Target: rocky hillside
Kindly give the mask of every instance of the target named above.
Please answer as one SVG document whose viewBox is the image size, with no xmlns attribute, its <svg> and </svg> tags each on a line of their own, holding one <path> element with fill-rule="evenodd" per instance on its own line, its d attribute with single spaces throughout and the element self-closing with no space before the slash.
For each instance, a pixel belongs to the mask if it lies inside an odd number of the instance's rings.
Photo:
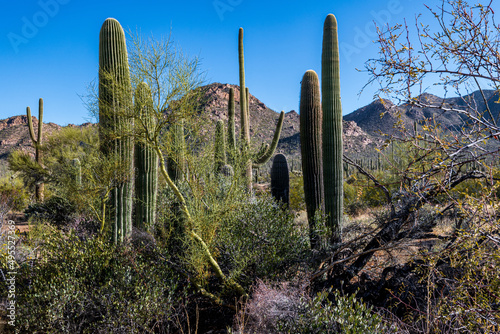
<svg viewBox="0 0 500 334">
<path fill-rule="evenodd" d="M 229 91 L 231 87 L 235 89 L 235 107 L 236 129 L 238 133 L 240 126 L 240 109 L 239 86 L 219 83 L 213 83 L 200 88 L 203 93 L 201 111 L 214 122 L 220 119 L 227 123 Z M 0 172 L 5 169 L 6 159 L 11 151 L 17 149 L 23 149 L 34 153 L 29 135 L 26 116 L 14 116 L 4 120 L 0 120 Z M 252 144 L 257 147 L 264 143 L 270 143 L 274 134 L 276 124 L 279 117 L 278 113 L 270 109 L 261 101 L 254 96 L 250 94 L 250 112 L 251 136 Z M 278 151 L 296 158 L 300 155 L 300 139 L 299 135 L 300 127 L 299 114 L 293 110 L 286 113 L 279 144 Z M 344 142 L 346 150 L 358 152 L 374 146 L 380 140 L 368 134 L 353 121 L 345 121 L 344 126 Z M 45 123 L 43 132 L 45 137 L 60 129 L 59 125 L 52 123 Z M 38 126 L 38 120 L 33 116 L 34 127 Z M 213 129 L 214 125 L 209 127 Z"/>
<path fill-rule="evenodd" d="M 11 151 L 19 149 L 25 150 L 34 154 L 34 151 L 31 140 L 29 136 L 28 121 L 27 116 L 14 116 L 0 121 L 0 172 L 3 170 L 8 156 Z M 43 138 L 47 138 L 52 133 L 61 129 L 61 126 L 53 123 L 44 123 L 43 132 Z M 34 127 L 38 128 L 38 121 L 36 117 L 32 117 Z"/>
<path fill-rule="evenodd" d="M 204 105 L 203 109 L 214 122 L 221 119 L 227 122 L 229 93 L 230 88 L 235 89 L 235 107 L 236 129 L 238 133 L 240 126 L 240 103 L 239 86 L 235 85 L 216 83 L 202 87 Z M 262 102 L 250 93 L 250 109 L 251 139 L 253 145 L 258 146 L 263 142 L 267 143 L 271 142 L 279 115 L 277 112 L 270 109 Z M 296 111 L 292 110 L 286 113 L 279 144 L 277 150 L 288 155 L 298 155 L 300 152 L 300 122 L 299 115 Z M 356 123 L 352 122 L 344 122 L 344 144 L 347 151 L 355 150 L 357 151 L 372 147 L 379 142 L 379 138 L 374 138 L 361 129 Z"/>
<path fill-rule="evenodd" d="M 390 101 L 383 99 L 375 101 L 368 105 L 358 109 L 350 114 L 344 116 L 344 120 L 353 121 L 362 129 L 372 136 L 379 137 L 381 133 L 392 134 L 398 129 L 394 125 L 399 121 L 403 122 L 407 128 L 412 128 L 415 121 L 420 123 L 425 119 L 434 119 L 444 128 L 450 130 L 458 130 L 467 125 L 469 119 L 454 112 L 445 112 L 441 109 L 427 107 L 425 108 L 420 108 L 410 104 L 395 105 Z M 442 106 L 448 108 L 452 108 L 465 110 L 472 108 L 479 111 L 484 112 L 489 108 L 493 117 L 497 120 L 500 113 L 499 95 L 497 91 L 484 91 L 484 99 L 479 90 L 462 98 L 457 97 L 449 98 L 441 98 L 432 94 L 424 93 L 417 98 L 423 105 Z M 488 112 L 483 115 L 489 119 Z"/>
</svg>

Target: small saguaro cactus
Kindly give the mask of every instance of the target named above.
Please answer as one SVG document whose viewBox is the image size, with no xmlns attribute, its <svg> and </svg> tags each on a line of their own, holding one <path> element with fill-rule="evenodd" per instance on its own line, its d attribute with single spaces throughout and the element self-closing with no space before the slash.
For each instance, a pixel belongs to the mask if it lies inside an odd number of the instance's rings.
<svg viewBox="0 0 500 334">
<path fill-rule="evenodd" d="M 302 165 L 305 201 L 310 233 L 310 242 L 313 249 L 319 247 L 319 241 L 316 232 L 315 216 L 317 211 L 324 212 L 324 197 L 322 147 L 322 114 L 319 81 L 316 71 L 308 70 L 304 75 L 301 83 L 300 106 L 300 132 Z"/>
<path fill-rule="evenodd" d="M 26 110 L 30 137 L 34 147 L 35 147 L 35 161 L 42 167 L 42 157 L 40 149 L 42 144 L 42 139 L 43 117 L 43 99 L 40 97 L 39 102 L 38 132 L 36 137 L 35 135 L 30 108 L 28 106 Z M 44 183 L 37 183 L 35 187 L 35 197 L 37 202 L 42 202 L 44 199 Z"/>
<path fill-rule="evenodd" d="M 157 192 L 158 166 L 159 162 L 158 157 L 154 149 L 144 140 L 137 138 L 135 145 L 135 164 L 136 168 L 135 191 L 134 226 L 142 229 L 149 230 L 154 223 L 155 217 L 157 198 Z M 156 120 L 154 116 L 152 95 L 148 85 L 144 82 L 137 86 L 135 94 L 135 112 L 144 131 L 144 137 L 153 132 L 156 126 Z"/>
<path fill-rule="evenodd" d="M 71 163 L 74 169 L 74 179 L 77 186 L 77 187 L 81 187 L 82 185 L 82 180 L 81 163 L 79 159 L 77 158 L 76 158 L 72 160 Z"/>
<path fill-rule="evenodd" d="M 131 134 L 133 126 L 132 115 L 132 95 L 127 51 L 124 31 L 117 19 L 107 18 L 101 27 L 99 39 L 99 131 L 101 151 L 106 155 L 114 158 L 119 162 L 120 172 L 116 185 L 111 194 L 111 210 L 114 214 L 113 231 L 113 239 L 115 243 L 122 242 L 131 235 L 132 227 L 133 161 L 134 148 Z"/>
<path fill-rule="evenodd" d="M 332 244 L 340 242 L 343 217 L 343 150 L 342 127 L 342 112 L 340 91 L 339 62 L 339 54 L 337 28 L 337 22 L 334 14 L 329 14 L 326 18 L 324 23 L 322 57 L 322 74 L 321 91 L 322 95 L 323 131 L 322 145 L 323 149 L 323 159 L 325 211 L 327 218 L 326 225 L 329 230 L 330 235 L 329 237 Z"/>
<path fill-rule="evenodd" d="M 286 156 L 280 153 L 274 157 L 273 162 L 271 169 L 271 195 L 275 198 L 277 202 L 281 202 L 288 207 L 289 203 L 289 171 Z"/>
<path fill-rule="evenodd" d="M 224 125 L 222 120 L 218 120 L 216 124 L 215 137 L 214 157 L 215 159 L 215 172 L 218 173 L 225 164 L 226 166 L 226 155 L 225 140 L 225 136 Z"/>
</svg>

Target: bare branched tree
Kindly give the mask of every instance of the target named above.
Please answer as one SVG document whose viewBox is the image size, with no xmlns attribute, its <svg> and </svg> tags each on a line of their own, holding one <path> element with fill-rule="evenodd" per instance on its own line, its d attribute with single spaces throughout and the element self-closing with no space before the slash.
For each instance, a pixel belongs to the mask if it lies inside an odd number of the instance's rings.
<svg viewBox="0 0 500 334">
<path fill-rule="evenodd" d="M 477 244 L 467 249 L 468 254 L 487 244 L 488 240 L 497 240 L 500 228 L 496 191 L 498 185 L 500 94 L 500 27 L 495 21 L 492 3 L 469 5 L 466 1 L 454 0 L 445 0 L 436 8 L 427 7 L 434 21 L 431 25 L 422 24 L 422 16 L 417 16 L 414 27 L 405 23 L 392 27 L 378 28 L 380 51 L 379 57 L 366 62 L 366 69 L 371 77 L 367 85 L 380 84 L 377 97 L 398 101 L 399 105 L 391 105 L 386 108 L 395 108 L 400 118 L 389 141 L 397 141 L 406 148 L 404 164 L 396 169 L 400 182 L 399 191 L 390 193 L 383 181 L 378 180 L 348 157 L 343 160 L 352 165 L 375 186 L 383 191 L 390 209 L 373 237 L 368 237 L 361 251 L 347 259 L 336 260 L 312 277 L 316 277 L 341 264 L 344 268 L 332 276 L 345 282 L 358 275 L 373 256 L 374 252 L 396 246 L 402 239 L 414 237 L 417 230 L 429 229 L 428 221 L 412 219 L 425 204 L 431 204 L 438 208 L 432 222 L 447 212 L 455 212 L 456 231 L 449 239 L 445 249 L 458 249 L 464 245 L 465 235 L 473 236 Z M 499 320 L 490 306 L 480 308 L 468 310 L 471 314 L 492 316 L 492 324 Z M 474 184 L 478 187 L 476 191 L 461 192 L 456 189 Z M 448 261 L 452 253 L 442 252 L 435 256 L 441 261 Z M 401 110 L 411 110 L 413 116 L 403 115 Z M 436 91 L 443 99 L 427 93 Z M 490 242 L 494 250 L 499 245 Z M 448 280 L 458 285 L 458 280 Z"/>
</svg>

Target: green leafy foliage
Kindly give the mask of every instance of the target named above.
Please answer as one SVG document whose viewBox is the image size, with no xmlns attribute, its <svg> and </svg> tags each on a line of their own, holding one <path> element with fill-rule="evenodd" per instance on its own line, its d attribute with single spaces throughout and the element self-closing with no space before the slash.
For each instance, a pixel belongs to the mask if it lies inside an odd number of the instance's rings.
<svg viewBox="0 0 500 334">
<path fill-rule="evenodd" d="M 72 332 L 85 333 L 136 332 L 151 333 L 159 331 L 168 332 L 168 328 L 174 323 L 175 308 L 183 296 L 183 289 L 178 286 L 179 279 L 153 249 L 147 247 L 135 248 L 116 247 L 104 239 L 96 237 L 84 240 L 74 233 L 65 234 L 46 225 L 42 225 L 31 233 L 32 237 L 29 241 L 31 245 L 43 245 L 39 249 L 39 257 L 21 265 L 19 272 L 17 286 L 17 327 L 23 332 L 36 332 L 53 333 Z"/>
<path fill-rule="evenodd" d="M 362 302 L 357 300 L 355 295 L 343 296 L 336 290 L 331 297 L 334 301 L 330 300 L 328 291 L 322 291 L 313 298 L 309 300 L 302 299 L 298 307 L 298 316 L 293 319 L 289 319 L 279 322 L 278 327 L 279 333 L 305 333 L 309 334 L 318 333 L 340 333 L 347 334 L 370 333 L 376 334 L 389 333 L 381 317 L 373 312 L 373 309 Z"/>
<path fill-rule="evenodd" d="M 15 178 L 6 177 L 1 179 L 0 180 L 0 203 L 6 206 L 6 210 L 22 211 L 28 206 L 29 196 L 25 188 L 20 180 Z"/>
</svg>

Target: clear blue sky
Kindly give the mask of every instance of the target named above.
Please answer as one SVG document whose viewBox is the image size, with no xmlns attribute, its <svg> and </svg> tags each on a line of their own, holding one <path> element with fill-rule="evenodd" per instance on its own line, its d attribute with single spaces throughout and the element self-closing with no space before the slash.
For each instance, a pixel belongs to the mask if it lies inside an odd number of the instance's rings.
<svg viewBox="0 0 500 334">
<path fill-rule="evenodd" d="M 298 110 L 300 82 L 305 70 L 312 69 L 320 73 L 321 46 L 323 21 L 328 13 L 336 15 L 339 25 L 339 40 L 341 48 L 341 91 L 344 115 L 371 102 L 373 89 L 358 97 L 358 93 L 368 79 L 367 74 L 357 72 L 355 68 L 362 69 L 366 60 L 377 56 L 378 48 L 374 43 L 374 22 L 401 23 L 405 17 L 413 23 L 416 13 L 427 12 L 421 0 L 361 0 L 355 1 L 325 0 L 303 1 L 215 0 L 194 1 L 146 0 L 137 1 L 126 0 L 3 0 L 0 5 L 0 119 L 24 113 L 28 105 L 37 116 L 37 99 L 43 96 L 45 103 L 44 121 L 65 125 L 69 123 L 80 124 L 90 117 L 79 96 L 85 94 L 87 85 L 97 77 L 98 61 L 98 38 L 101 25 L 106 18 L 115 17 L 126 30 L 139 28 L 144 33 L 152 33 L 156 36 L 167 35 L 171 28 L 173 38 L 188 54 L 201 56 L 203 68 L 207 74 L 207 82 L 238 83 L 237 43 L 238 28 L 243 27 L 245 31 L 246 82 L 250 92 L 274 110 Z M 435 6 L 442 1 L 430 0 L 424 3 Z"/>
</svg>

